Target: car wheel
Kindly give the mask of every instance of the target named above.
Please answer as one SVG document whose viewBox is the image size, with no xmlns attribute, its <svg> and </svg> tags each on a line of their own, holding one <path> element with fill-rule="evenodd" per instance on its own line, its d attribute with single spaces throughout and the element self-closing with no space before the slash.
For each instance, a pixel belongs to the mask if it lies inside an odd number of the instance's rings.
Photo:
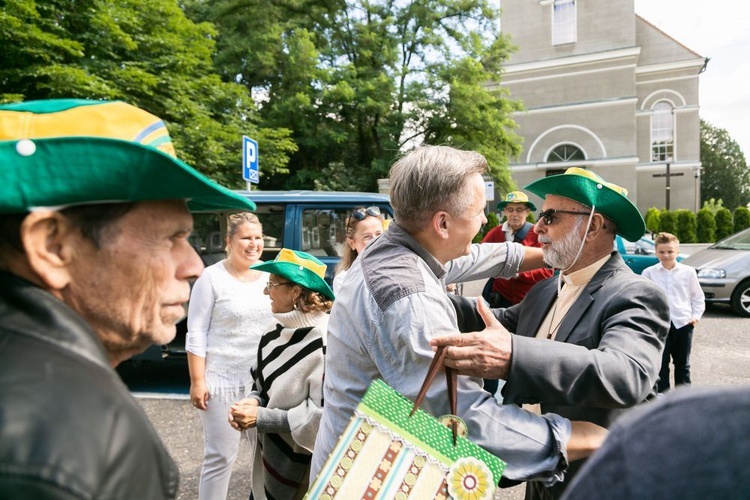
<svg viewBox="0 0 750 500">
<path fill-rule="evenodd" d="M 732 295 L 731 302 L 732 308 L 736 314 L 746 317 L 750 317 L 750 278 L 738 284 Z"/>
</svg>

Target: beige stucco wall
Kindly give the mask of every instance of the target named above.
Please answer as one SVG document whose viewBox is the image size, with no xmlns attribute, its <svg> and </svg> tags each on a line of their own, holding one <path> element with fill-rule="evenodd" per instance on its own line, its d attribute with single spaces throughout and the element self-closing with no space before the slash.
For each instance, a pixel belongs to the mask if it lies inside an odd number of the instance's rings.
<svg viewBox="0 0 750 500">
<path fill-rule="evenodd" d="M 673 103 L 675 116 L 675 156 L 670 169 L 684 175 L 670 178 L 670 208 L 696 209 L 699 205 L 696 172 L 700 167 L 699 90 L 699 73 L 703 63 L 702 57 L 636 15 L 632 0 L 613 2 L 577 2 L 577 43 L 555 46 L 551 44 L 551 3 L 537 0 L 503 0 L 502 31 L 510 35 L 519 49 L 511 56 L 501 85 L 509 90 L 511 98 L 522 100 L 528 111 L 514 114 L 524 141 L 522 154 L 511 160 L 511 175 L 519 187 L 545 175 L 549 170 L 565 168 L 573 164 L 546 162 L 550 150 L 560 144 L 574 144 L 584 151 L 587 159 L 583 166 L 596 171 L 606 179 L 627 188 L 634 203 L 644 212 L 651 206 L 663 206 L 665 202 L 665 179 L 652 176 L 665 170 L 663 163 L 651 163 L 650 127 L 652 106 L 661 99 Z"/>
</svg>

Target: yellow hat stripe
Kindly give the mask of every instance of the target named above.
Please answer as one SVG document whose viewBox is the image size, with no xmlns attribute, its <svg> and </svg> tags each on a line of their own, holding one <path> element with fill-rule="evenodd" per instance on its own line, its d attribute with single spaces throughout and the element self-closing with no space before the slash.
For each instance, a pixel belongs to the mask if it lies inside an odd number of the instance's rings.
<svg viewBox="0 0 750 500">
<path fill-rule="evenodd" d="M 325 276 L 326 265 L 322 264 L 317 264 L 311 260 L 302 258 L 292 251 L 288 249 L 282 249 L 274 262 L 288 262 L 300 266 L 313 272 L 323 279 Z"/>
<path fill-rule="evenodd" d="M 164 122 L 157 117 L 145 111 L 122 102 L 110 102 L 89 106 L 79 106 L 64 110 L 47 113 L 39 113 L 12 111 L 0 111 L 0 140 L 29 139 L 37 139 L 59 137 L 97 137 L 137 142 L 160 149 L 174 157 L 174 148 Z"/>
<path fill-rule="evenodd" d="M 566 170 L 565 174 L 572 175 L 577 175 L 585 177 L 593 181 L 608 187 L 613 190 L 623 195 L 623 196 L 627 196 L 628 192 L 626 189 L 613 183 L 607 182 L 595 173 L 593 171 L 584 169 L 577 167 L 571 167 Z"/>
</svg>

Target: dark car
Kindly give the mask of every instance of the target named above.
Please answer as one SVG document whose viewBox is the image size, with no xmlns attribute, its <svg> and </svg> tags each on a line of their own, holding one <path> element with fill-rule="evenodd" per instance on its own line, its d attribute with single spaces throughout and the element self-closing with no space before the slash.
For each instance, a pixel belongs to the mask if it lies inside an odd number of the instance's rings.
<svg viewBox="0 0 750 500">
<path fill-rule="evenodd" d="M 355 207 L 378 206 L 386 219 L 392 218 L 392 210 L 388 195 L 360 192 L 302 191 L 237 191 L 251 200 L 258 206 L 255 212 L 263 225 L 264 239 L 263 261 L 273 260 L 281 248 L 300 250 L 315 256 L 327 265 L 326 280 L 332 284 L 334 270 L 340 260 L 346 237 L 346 219 L 350 210 Z M 207 267 L 225 258 L 225 241 L 227 212 L 194 213 L 194 230 L 189 239 Z M 187 320 L 178 323 L 176 339 L 166 346 L 155 346 L 132 359 L 139 360 L 156 360 L 171 356 L 185 356 L 185 337 L 187 330 Z"/>
</svg>

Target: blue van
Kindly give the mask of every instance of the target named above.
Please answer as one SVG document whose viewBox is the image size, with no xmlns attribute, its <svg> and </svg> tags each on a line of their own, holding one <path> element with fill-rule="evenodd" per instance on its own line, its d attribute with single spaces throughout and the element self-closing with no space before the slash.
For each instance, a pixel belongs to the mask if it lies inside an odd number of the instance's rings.
<svg viewBox="0 0 750 500">
<path fill-rule="evenodd" d="M 346 237 L 346 219 L 351 208 L 377 206 L 386 219 L 391 219 L 393 214 L 388 195 L 360 192 L 300 191 L 236 191 L 254 202 L 257 206 L 255 213 L 263 224 L 264 238 L 264 251 L 261 260 L 268 261 L 273 260 L 282 247 L 304 251 L 318 258 L 327 265 L 326 280 L 332 285 L 335 268 L 340 260 Z M 198 212 L 194 215 L 194 230 L 189 240 L 207 267 L 225 258 L 225 240 L 227 215 L 231 212 Z M 165 346 L 153 346 L 132 359 L 137 361 L 148 360 L 158 360 L 173 356 L 185 356 L 185 338 L 187 330 L 187 322 L 184 318 L 177 326 L 177 335 L 171 343 Z"/>
</svg>

